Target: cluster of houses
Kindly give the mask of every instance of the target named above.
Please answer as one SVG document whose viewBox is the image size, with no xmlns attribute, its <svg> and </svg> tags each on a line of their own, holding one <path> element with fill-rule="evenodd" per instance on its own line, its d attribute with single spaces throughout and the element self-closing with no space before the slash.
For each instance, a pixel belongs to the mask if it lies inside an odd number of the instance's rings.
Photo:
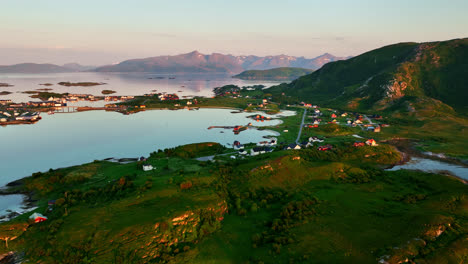
<svg viewBox="0 0 468 264">
<path fill-rule="evenodd" d="M 186 104 L 188 106 L 192 105 L 196 105 L 198 104 L 198 100 L 196 99 L 192 100 L 194 101 L 187 101 Z M 178 107 L 182 106 L 180 104 L 175 104 L 174 106 Z"/>
<path fill-rule="evenodd" d="M 273 137 L 270 141 L 266 141 L 258 142 L 254 148 L 250 149 L 250 154 L 251 156 L 255 156 L 267 153 L 272 152 L 277 145 L 277 139 Z M 301 144 L 292 143 L 285 146 L 283 150 L 299 150 L 303 148 L 308 148 L 313 146 L 315 142 L 320 143 L 324 142 L 324 140 L 314 136 Z M 245 149 L 244 145 L 238 141 L 234 141 L 233 146 L 234 149 L 239 151 L 239 154 L 245 155 L 249 154 Z M 326 145 L 324 146 L 320 146 L 316 149 L 323 151 L 331 150 L 333 147 L 330 145 Z"/>
<path fill-rule="evenodd" d="M 3 99 L 1 100 L 0 101 L 0 105 L 7 105 L 12 103 L 12 100 L 8 99 Z"/>
<path fill-rule="evenodd" d="M 308 108 L 313 108 L 317 109 L 319 107 L 317 105 L 313 105 L 308 103 L 302 102 L 301 101 L 301 105 Z"/>
<path fill-rule="evenodd" d="M 267 153 L 273 151 L 273 147 L 277 145 L 277 140 L 278 139 L 274 138 L 269 141 L 263 141 L 258 143 L 255 147 L 250 150 L 250 155 L 254 156 Z M 234 149 L 239 151 L 239 154 L 244 155 L 245 155 L 249 154 L 244 148 L 244 145 L 242 144 L 238 141 L 234 141 L 233 146 Z"/>
<path fill-rule="evenodd" d="M 352 145 L 355 147 L 360 147 L 368 145 L 369 146 L 374 146 L 372 147 L 378 146 L 377 142 L 373 139 L 368 139 L 367 141 L 363 142 L 356 142 Z"/>
<path fill-rule="evenodd" d="M 265 146 L 258 146 L 251 149 L 250 154 L 252 156 L 254 156 L 271 152 L 274 150 L 273 148 Z M 245 150 L 244 153 L 246 152 Z"/>
<path fill-rule="evenodd" d="M 81 101 L 96 101 L 97 99 L 94 95 L 88 94 L 69 94 L 65 96 L 65 99 L 70 102 Z"/>
<path fill-rule="evenodd" d="M 15 110 L 13 109 L 19 110 L 28 108 L 33 107 L 57 107 L 66 106 L 67 104 L 65 99 L 63 98 L 58 98 L 50 97 L 48 100 L 44 101 L 31 101 L 23 103 L 14 103 L 10 100 L 2 100 L 0 101 L 0 105 L 5 106 L 7 110 Z"/>
<path fill-rule="evenodd" d="M 238 86 L 232 85 L 228 85 L 221 87 L 217 87 L 213 89 L 214 94 L 218 97 L 221 96 L 236 96 L 240 94 L 240 90 L 241 90 Z"/>
<path fill-rule="evenodd" d="M 256 104 L 255 106 L 251 103 L 249 103 L 248 102 L 247 107 L 256 107 L 253 109 L 261 110 L 261 108 L 266 107 L 264 106 L 268 104 L 260 103 Z"/>
<path fill-rule="evenodd" d="M 0 111 L 0 123 L 4 123 L 14 121 L 26 121 L 33 122 L 41 119 L 40 114 L 39 112 L 22 112 L 22 113 L 15 111 Z"/>
<path fill-rule="evenodd" d="M 381 127 L 389 126 L 387 125 L 367 124 L 363 124 L 364 115 L 358 114 L 354 114 L 354 117 L 348 117 L 351 115 L 345 112 L 338 115 L 335 110 L 335 112 L 331 114 L 331 120 L 327 122 L 330 124 L 340 124 L 337 120 L 338 117 L 346 118 L 347 120 L 346 122 L 348 126 L 357 127 L 355 126 L 360 125 L 366 127 L 366 131 L 374 132 L 378 133 L 381 132 Z M 319 109 L 314 109 L 314 115 L 311 116 L 312 120 L 312 123 L 306 124 L 304 125 L 305 127 L 314 128 L 318 127 L 323 120 L 319 117 L 323 116 Z M 378 119 L 382 119 L 382 116 L 378 115 L 373 115 L 369 118 Z"/>
<path fill-rule="evenodd" d="M 257 115 L 250 116 L 249 118 L 250 118 L 257 121 L 258 123 L 258 121 L 262 121 L 262 122 L 266 120 L 271 120 L 271 117 L 269 117 L 257 114 Z"/>
<path fill-rule="evenodd" d="M 105 96 L 104 99 L 104 101 L 126 101 L 134 99 L 134 96 Z M 98 96 L 97 99 L 87 99 L 89 101 L 95 101 L 99 100 Z M 91 95 L 94 98 L 96 98 L 95 97 Z"/>
<path fill-rule="evenodd" d="M 50 100 L 46 100 L 48 101 L 37 101 L 39 102 L 31 101 L 29 102 L 24 105 L 26 107 L 58 107 L 67 106 L 67 103 L 65 102 Z"/>
<path fill-rule="evenodd" d="M 179 96 L 176 94 L 168 94 L 164 93 L 162 94 L 158 94 L 158 98 L 162 101 L 171 100 L 179 100 Z"/>
<path fill-rule="evenodd" d="M 147 158 L 146 158 L 142 156 L 142 157 L 139 158 L 139 161 L 144 163 L 142 165 L 142 170 L 145 171 L 151 171 L 156 169 L 156 168 L 152 166 L 152 165 L 147 162 Z"/>
</svg>

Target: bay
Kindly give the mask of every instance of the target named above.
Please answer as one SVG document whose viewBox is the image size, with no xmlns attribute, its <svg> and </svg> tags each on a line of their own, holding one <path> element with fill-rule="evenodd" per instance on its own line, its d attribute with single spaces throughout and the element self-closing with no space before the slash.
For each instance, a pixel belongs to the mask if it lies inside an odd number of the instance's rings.
<svg viewBox="0 0 468 264">
<path fill-rule="evenodd" d="M 111 157 L 118 158 L 134 158 L 142 156 L 148 156 L 150 152 L 185 144 L 203 142 L 217 142 L 225 145 L 230 144 L 235 140 L 245 143 L 261 141 L 266 135 L 275 135 L 274 131 L 249 129 L 236 135 L 229 129 L 206 129 L 210 126 L 226 126 L 245 125 L 253 120 L 246 118 L 253 113 L 231 113 L 231 109 L 201 109 L 196 111 L 180 110 L 176 111 L 168 110 L 159 110 L 147 111 L 131 115 L 125 115 L 114 112 L 97 111 L 43 115 L 43 119 L 32 125 L 13 125 L 0 128 L 0 186 L 29 175 L 35 172 L 81 164 Z M 255 126 L 265 126 L 279 124 L 279 119 L 255 124 Z"/>
</svg>

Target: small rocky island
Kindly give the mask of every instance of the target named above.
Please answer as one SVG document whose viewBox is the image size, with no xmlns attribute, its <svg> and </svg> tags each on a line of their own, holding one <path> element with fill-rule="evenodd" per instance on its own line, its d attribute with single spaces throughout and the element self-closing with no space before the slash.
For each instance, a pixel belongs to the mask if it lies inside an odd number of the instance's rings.
<svg viewBox="0 0 468 264">
<path fill-rule="evenodd" d="M 116 93 L 116 91 L 112 90 L 102 90 L 101 93 L 105 95 L 112 94 Z"/>
<path fill-rule="evenodd" d="M 6 83 L 0 83 L 0 87 L 10 87 L 15 86 L 13 85 Z"/>
<path fill-rule="evenodd" d="M 99 82 L 75 82 L 77 83 L 69 82 L 59 82 L 58 84 L 60 85 L 69 87 L 74 86 L 82 86 L 86 87 L 91 86 L 105 85 L 107 83 Z"/>
</svg>

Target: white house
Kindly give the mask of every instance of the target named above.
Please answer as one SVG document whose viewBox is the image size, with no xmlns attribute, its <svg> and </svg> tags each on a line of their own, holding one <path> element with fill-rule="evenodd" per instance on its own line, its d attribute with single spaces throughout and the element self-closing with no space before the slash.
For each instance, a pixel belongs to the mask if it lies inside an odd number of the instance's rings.
<svg viewBox="0 0 468 264">
<path fill-rule="evenodd" d="M 309 142 L 323 142 L 324 140 L 318 138 L 314 136 L 315 137 L 311 137 L 307 140 L 309 140 Z"/>
<path fill-rule="evenodd" d="M 265 148 L 263 147 L 255 147 L 251 149 L 251 154 L 249 155 L 254 156 L 261 154 L 265 154 L 266 152 Z"/>
<path fill-rule="evenodd" d="M 144 164 L 143 167 L 143 171 L 149 171 L 154 169 L 152 165 L 150 164 Z"/>
<path fill-rule="evenodd" d="M 301 149 L 301 146 L 297 144 L 291 144 L 286 147 L 287 150 L 291 150 L 292 149 L 297 150 Z"/>
<path fill-rule="evenodd" d="M 277 144 L 277 139 L 276 138 L 272 138 L 270 142 L 269 141 L 269 146 L 276 146 Z"/>
</svg>

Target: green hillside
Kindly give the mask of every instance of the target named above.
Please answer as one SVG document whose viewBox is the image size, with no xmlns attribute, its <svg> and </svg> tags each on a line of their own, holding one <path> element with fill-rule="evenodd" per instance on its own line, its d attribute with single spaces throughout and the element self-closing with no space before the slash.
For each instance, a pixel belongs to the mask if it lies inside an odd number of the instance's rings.
<svg viewBox="0 0 468 264">
<path fill-rule="evenodd" d="M 340 61 L 327 64 L 320 69 L 289 84 L 275 88 L 276 91 L 284 91 L 289 95 L 323 105 L 328 105 L 353 110 L 393 110 L 400 104 L 399 109 L 415 107 L 417 111 L 424 108 L 426 104 L 418 104 L 419 100 L 434 101 L 429 105 L 442 103 L 446 105 L 460 113 L 468 113 L 468 105 L 465 98 L 468 98 L 468 48 L 468 39 L 457 39 L 443 42 L 421 43 L 402 43 L 388 46 L 368 52 L 345 61 Z"/>
<path fill-rule="evenodd" d="M 266 70 L 248 70 L 241 73 L 237 75 L 233 76 L 233 78 L 248 80 L 293 80 L 305 75 L 313 72 L 313 70 L 301 68 L 287 67 L 280 67 L 282 68 L 277 68 Z"/>
<path fill-rule="evenodd" d="M 20 190 L 31 194 L 39 206 L 35 211 L 48 216 L 47 222 L 35 223 L 27 219 L 30 214 L 23 215 L 10 222 L 0 224 L 0 254 L 14 251 L 23 258 L 23 263 L 375 263 L 381 259 L 394 263 L 400 263 L 406 259 L 419 263 L 463 263 L 467 256 L 467 185 L 451 177 L 411 171 L 384 172 L 380 167 L 400 161 L 400 155 L 392 146 L 381 143 L 378 147 L 352 147 L 353 139 L 347 139 L 328 152 L 309 149 L 298 151 L 279 151 L 242 160 L 225 159 L 221 162 L 200 162 L 191 157 L 219 153 L 223 148 L 217 143 L 194 144 L 152 153 L 147 162 L 157 169 L 145 172 L 141 168 L 143 162 L 120 164 L 102 161 L 35 174 L 21 181 Z M 47 204 L 51 199 L 56 201 L 49 209 Z"/>
</svg>

